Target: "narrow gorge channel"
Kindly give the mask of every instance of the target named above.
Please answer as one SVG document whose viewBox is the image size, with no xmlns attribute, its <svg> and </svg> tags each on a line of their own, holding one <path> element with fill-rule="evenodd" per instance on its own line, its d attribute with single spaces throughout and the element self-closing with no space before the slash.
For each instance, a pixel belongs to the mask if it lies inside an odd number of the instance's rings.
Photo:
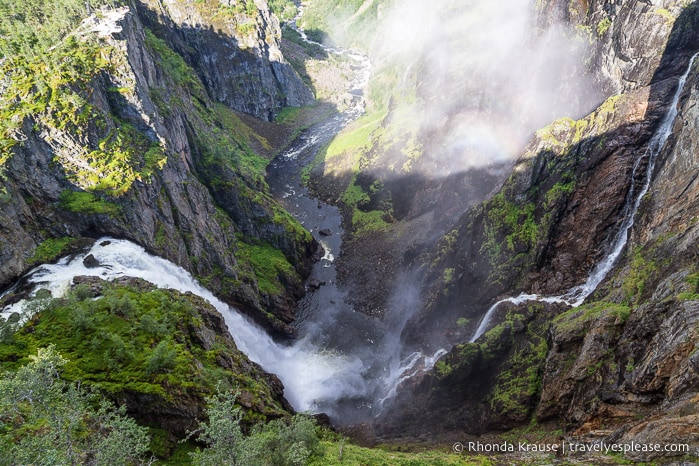
<svg viewBox="0 0 699 466">
<path fill-rule="evenodd" d="M 70 0 L 0 1 L 0 71 L 0 280 L 0 463 L 17 464 L 199 464 L 261 465 L 572 464 L 695 464 L 699 452 L 699 0 L 626 1 L 476 0 L 433 3 L 417 0 Z M 630 445 L 663 447 L 626 451 Z"/>
</svg>

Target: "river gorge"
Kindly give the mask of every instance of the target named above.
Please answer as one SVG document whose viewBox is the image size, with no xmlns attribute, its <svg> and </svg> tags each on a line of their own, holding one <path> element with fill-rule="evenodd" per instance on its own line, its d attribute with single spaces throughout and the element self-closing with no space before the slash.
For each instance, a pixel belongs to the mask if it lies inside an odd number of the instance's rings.
<svg viewBox="0 0 699 466">
<path fill-rule="evenodd" d="M 696 1 L 450 1 L 438 6 L 414 0 L 205 1 L 67 2 L 53 18 L 23 12 L 10 0 L 3 0 L 2 46 L 0 189 L 0 366 L 4 374 L 20 374 L 48 347 L 66 357 L 61 383 L 90 386 L 168 446 L 150 451 L 163 460 L 203 447 L 214 455 L 214 444 L 191 433 L 216 416 L 207 411 L 222 388 L 235 395 L 243 439 L 281 420 L 293 427 L 296 412 L 311 413 L 315 422 L 367 446 L 385 442 L 396 447 L 462 445 L 447 461 L 479 461 L 462 450 L 467 441 L 500 442 L 513 436 L 605 444 L 654 443 L 687 445 L 686 459 L 699 456 L 697 416 L 699 326 L 697 141 L 699 10 Z M 674 451 L 625 452 L 624 461 L 675 461 Z M 488 461 L 555 461 L 545 452 L 535 458 L 490 455 Z M 623 459 L 586 452 L 575 458 L 611 464 Z M 343 454 L 344 438 L 328 441 Z M 322 457 L 308 449 L 304 462 Z"/>
</svg>

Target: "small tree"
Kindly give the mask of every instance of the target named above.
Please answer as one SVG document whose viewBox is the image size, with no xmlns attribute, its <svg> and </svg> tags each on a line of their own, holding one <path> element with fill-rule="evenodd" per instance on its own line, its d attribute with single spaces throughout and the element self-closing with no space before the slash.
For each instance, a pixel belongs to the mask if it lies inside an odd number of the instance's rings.
<svg viewBox="0 0 699 466">
<path fill-rule="evenodd" d="M 157 345 L 148 359 L 146 369 L 148 373 L 158 373 L 169 372 L 176 365 L 177 350 L 169 340 L 163 340 Z"/>
<path fill-rule="evenodd" d="M 144 464 L 143 457 L 148 450 L 149 440 L 146 429 L 137 425 L 134 421 L 126 416 L 123 408 L 117 409 L 93 391 L 87 391 L 77 384 L 62 382 L 59 377 L 62 366 L 67 362 L 52 346 L 40 349 L 36 356 L 31 356 L 31 361 L 14 373 L 5 373 L 0 376 L 0 449 L 3 453 L 0 464 L 84 464 L 91 465 Z"/>
<path fill-rule="evenodd" d="M 207 445 L 206 450 L 190 453 L 194 464 L 203 466 L 230 465 L 240 464 L 236 461 L 240 454 L 240 448 L 242 444 L 243 436 L 240 426 L 240 421 L 242 417 L 242 412 L 240 406 L 236 405 L 237 392 L 224 392 L 217 388 L 217 392 L 207 399 L 206 413 L 208 418 L 208 422 L 199 423 L 198 439 Z"/>
<path fill-rule="evenodd" d="M 207 399 L 206 413 L 209 418 L 208 423 L 200 423 L 198 439 L 206 444 L 207 448 L 190 454 L 195 464 L 204 466 L 217 465 L 243 466 L 248 465 L 271 466 L 298 466 L 306 464 L 310 457 L 320 453 L 320 442 L 316 432 L 314 419 L 301 413 L 288 420 L 278 419 L 265 424 L 256 425 L 249 436 L 244 436 L 240 427 L 242 412 L 240 406 L 236 405 L 237 392 L 222 392 L 219 387 L 215 395 Z"/>
</svg>

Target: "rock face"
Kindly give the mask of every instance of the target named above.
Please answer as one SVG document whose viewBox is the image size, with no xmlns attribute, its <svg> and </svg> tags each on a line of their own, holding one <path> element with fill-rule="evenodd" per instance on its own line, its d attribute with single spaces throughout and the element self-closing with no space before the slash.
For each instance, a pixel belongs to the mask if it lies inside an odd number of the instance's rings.
<svg viewBox="0 0 699 466">
<path fill-rule="evenodd" d="M 270 11 L 265 1 L 255 0 L 255 8 L 243 7 L 235 2 L 229 6 L 216 1 L 193 2 L 148 0 L 139 4 L 139 9 L 148 26 L 168 37 L 168 41 L 196 70 L 214 101 L 223 103 L 232 108 L 270 121 L 279 107 L 311 105 L 314 101 L 314 95 L 302 82 L 295 70 L 287 63 L 280 50 L 281 35 L 279 21 Z"/>
<path fill-rule="evenodd" d="M 606 428 L 607 441 L 688 443 L 696 455 L 699 441 L 695 425 L 698 397 L 696 354 L 699 342 L 696 331 L 697 293 L 697 220 L 699 213 L 697 178 L 697 105 L 699 77 L 695 63 L 681 95 L 672 134 L 660 151 L 649 194 L 643 198 L 624 254 L 598 290 L 579 308 L 539 303 L 500 307 L 491 330 L 474 342 L 456 344 L 431 373 L 400 397 L 379 431 L 389 436 L 400 428 L 445 436 L 511 427 L 532 420 L 558 422 L 571 434 L 580 436 Z M 437 245 L 425 282 L 426 308 L 413 324 L 411 338 L 425 341 L 436 335 L 460 343 L 472 335 L 484 310 L 498 298 L 522 292 L 557 295 L 584 281 L 591 268 L 610 252 L 606 249 L 623 217 L 634 163 L 645 153 L 691 56 L 699 50 L 699 7 L 685 2 L 549 2 L 542 8 L 541 19 L 562 18 L 587 28 L 596 35 L 591 68 L 614 95 L 588 116 L 578 121 L 561 119 L 538 131 L 499 194 L 469 211 Z M 632 458 L 647 460 L 667 453 L 644 453 Z M 459 317 L 465 325 L 453 325 Z M 420 406 L 419 413 L 409 407 Z"/>
<path fill-rule="evenodd" d="M 229 82 L 202 84 L 196 74 L 168 43 L 143 27 L 142 17 L 151 23 L 175 48 L 188 46 L 193 38 L 183 33 L 184 23 L 151 11 L 141 3 L 137 11 L 125 8 L 103 12 L 84 21 L 76 36 L 81 40 L 99 40 L 99 59 L 108 62 L 80 86 L 76 96 L 91 113 L 91 118 L 75 126 L 55 117 L 51 109 L 22 118 L 14 137 L 15 143 L 3 168 L 3 195 L 0 201 L 0 285 L 7 285 L 37 259 L 37 246 L 62 238 L 112 236 L 127 238 L 187 269 L 217 293 L 278 333 L 289 334 L 295 301 L 304 294 L 302 283 L 320 246 L 270 196 L 264 178 L 265 160 L 252 153 L 245 138 L 250 132 L 233 111 L 210 98 L 226 94 L 229 100 L 257 101 L 258 95 L 242 92 Z M 279 82 L 285 82 L 286 100 L 263 98 L 252 112 L 265 116 L 277 105 L 307 103 L 309 94 L 292 75 L 279 72 L 279 81 L 256 86 L 256 92 L 274 96 L 282 92 Z M 266 38 L 268 56 L 258 52 L 245 66 L 248 72 L 268 76 L 276 66 L 267 61 L 274 57 L 274 24 L 268 12 L 258 11 L 248 33 Z M 231 37 L 214 35 L 197 37 L 197 47 L 208 48 L 214 55 L 243 53 Z M 265 260 L 263 254 L 272 254 L 280 267 L 266 276 L 259 275 L 254 263 Z M 132 175 L 124 184 L 112 182 L 113 176 Z M 180 3 L 168 2 L 174 16 Z M 107 163 L 120 164 L 114 172 Z M 211 29 L 200 23 L 202 33 Z M 61 92 L 72 89 L 69 84 Z"/>
<path fill-rule="evenodd" d="M 279 379 L 249 360 L 236 346 L 222 315 L 208 302 L 193 294 L 161 289 L 142 279 L 130 277 L 120 277 L 110 282 L 94 277 L 75 277 L 72 294 L 46 304 L 51 309 L 38 313 L 10 339 L 3 341 L 5 352 L 0 363 L 6 369 L 7 365 L 27 357 L 26 341 L 31 341 L 39 347 L 48 345 L 47 339 L 54 339 L 58 351 L 72 357 L 64 377 L 96 388 L 120 405 L 124 405 L 128 413 L 144 425 L 165 429 L 174 439 L 181 439 L 197 429 L 199 421 L 205 417 L 206 398 L 218 390 L 237 390 L 237 401 L 245 412 L 244 425 L 250 426 L 255 420 L 287 417 L 293 410 L 283 396 L 284 387 Z M 82 320 L 64 312 L 66 306 L 73 310 L 80 309 Z M 52 332 L 58 327 L 66 338 L 57 338 Z M 71 340 L 78 328 L 77 338 Z M 110 347 L 110 341 L 118 344 Z"/>
</svg>

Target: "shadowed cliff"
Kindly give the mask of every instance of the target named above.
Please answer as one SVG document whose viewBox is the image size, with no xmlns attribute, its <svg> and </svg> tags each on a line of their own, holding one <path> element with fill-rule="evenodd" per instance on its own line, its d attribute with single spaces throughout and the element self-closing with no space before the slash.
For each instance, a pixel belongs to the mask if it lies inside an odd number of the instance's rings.
<svg viewBox="0 0 699 466">
<path fill-rule="evenodd" d="M 410 381 L 379 423 L 380 435 L 442 436 L 457 439 L 464 434 L 511 428 L 535 419 L 552 421 L 578 436 L 605 424 L 619 428 L 611 439 L 648 439 L 674 424 L 661 438 L 694 441 L 691 416 L 672 420 L 678 411 L 670 409 L 653 424 L 635 421 L 662 404 L 671 406 L 691 397 L 697 388 L 689 382 L 696 370 L 690 356 L 697 343 L 691 324 L 679 321 L 692 313 L 695 233 L 693 176 L 672 166 L 694 167 L 694 99 L 697 73 L 692 70 L 679 102 L 680 113 L 675 122 L 675 131 L 659 156 L 651 192 L 643 201 L 625 255 L 585 306 L 575 309 L 540 303 L 500 306 L 493 328 L 475 343 L 457 344 L 429 376 Z M 427 270 L 423 312 L 408 329 L 406 339 L 424 342 L 462 342 L 471 336 L 484 310 L 499 297 L 535 292 L 548 295 L 561 293 L 582 282 L 593 266 L 608 253 L 609 240 L 618 231 L 635 160 L 643 154 L 663 115 L 691 56 L 699 49 L 697 34 L 697 6 L 694 2 L 678 15 L 656 69 L 635 89 L 611 98 L 591 115 L 578 121 L 560 120 L 539 131 L 499 193 L 488 201 L 470 210 L 455 226 L 450 238 L 441 242 Z M 675 408 L 691 414 L 693 402 Z M 651 376 L 653 369 L 668 375 L 660 377 Z M 676 212 L 673 222 L 663 212 Z M 630 11 L 645 9 L 635 4 Z"/>
</svg>

